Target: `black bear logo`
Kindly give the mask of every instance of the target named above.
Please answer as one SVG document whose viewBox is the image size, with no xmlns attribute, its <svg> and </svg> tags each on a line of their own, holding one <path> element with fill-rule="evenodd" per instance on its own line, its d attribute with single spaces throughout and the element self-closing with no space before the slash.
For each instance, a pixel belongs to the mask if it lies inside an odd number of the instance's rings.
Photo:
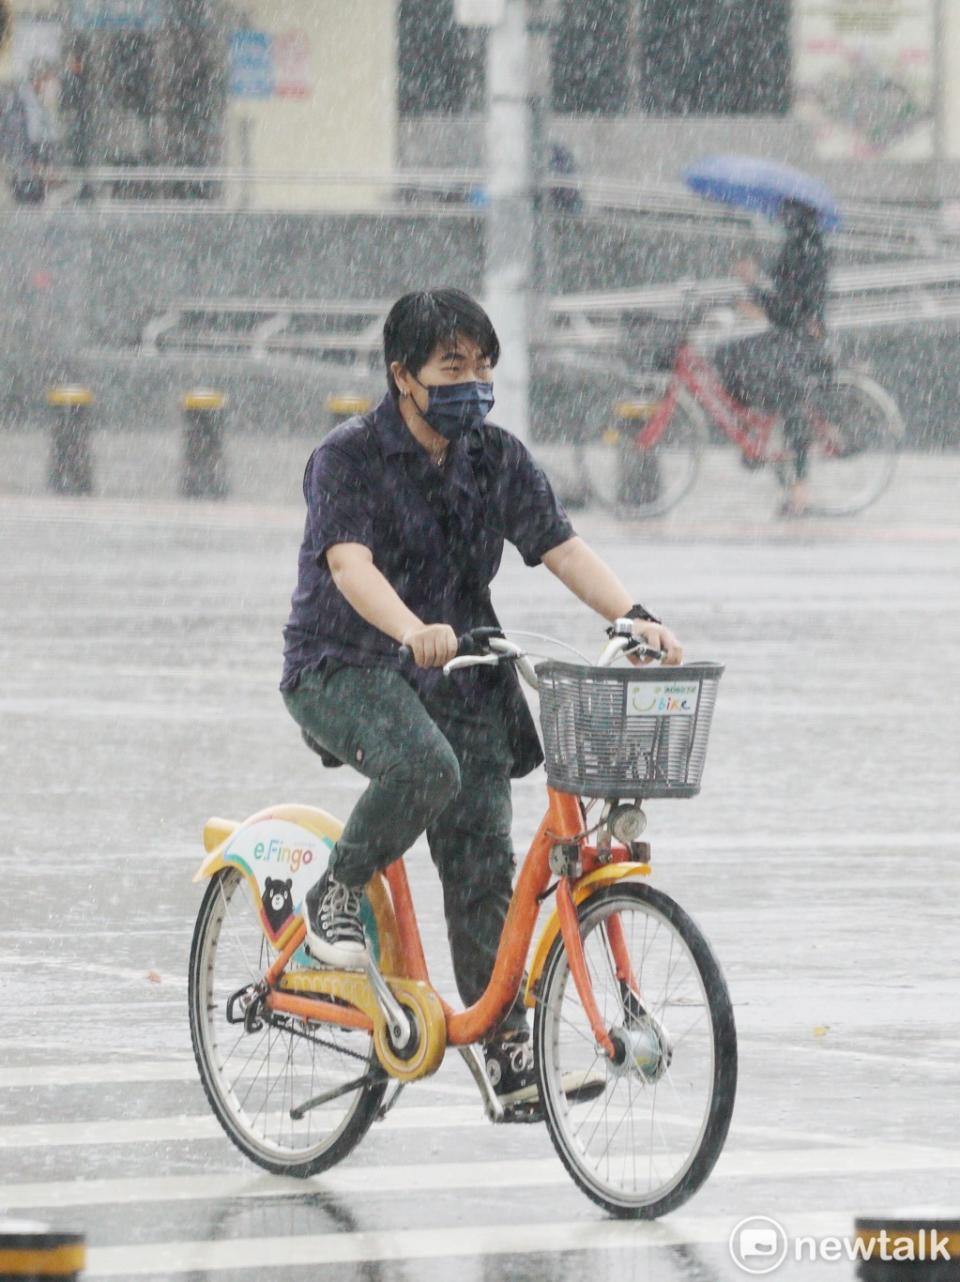
<svg viewBox="0 0 960 1282">
<path fill-rule="evenodd" d="M 275 935 L 292 914 L 294 908 L 291 893 L 292 879 L 288 878 L 284 881 L 267 877 L 262 898 L 262 905 L 271 930 Z"/>
</svg>

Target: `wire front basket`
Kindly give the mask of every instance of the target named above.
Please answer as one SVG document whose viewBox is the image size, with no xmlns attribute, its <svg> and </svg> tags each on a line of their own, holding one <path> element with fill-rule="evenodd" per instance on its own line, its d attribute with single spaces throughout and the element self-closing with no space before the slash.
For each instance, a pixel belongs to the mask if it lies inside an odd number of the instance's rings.
<svg viewBox="0 0 960 1282">
<path fill-rule="evenodd" d="M 720 664 L 705 662 L 670 668 L 656 667 L 617 669 L 589 667 L 550 660 L 538 665 L 540 713 L 548 782 L 555 789 L 585 797 L 624 798 L 692 797 L 699 792 L 718 684 L 724 669 Z"/>
</svg>

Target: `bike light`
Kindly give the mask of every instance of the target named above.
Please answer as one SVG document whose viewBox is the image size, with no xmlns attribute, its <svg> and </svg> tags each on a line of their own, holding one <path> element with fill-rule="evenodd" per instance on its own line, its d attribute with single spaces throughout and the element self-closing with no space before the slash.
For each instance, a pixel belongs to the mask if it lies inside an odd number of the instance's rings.
<svg viewBox="0 0 960 1282">
<path fill-rule="evenodd" d="M 608 821 L 609 830 L 615 839 L 628 847 L 639 838 L 645 830 L 647 821 L 644 812 L 637 806 L 625 804 L 616 807 L 611 814 Z"/>
</svg>

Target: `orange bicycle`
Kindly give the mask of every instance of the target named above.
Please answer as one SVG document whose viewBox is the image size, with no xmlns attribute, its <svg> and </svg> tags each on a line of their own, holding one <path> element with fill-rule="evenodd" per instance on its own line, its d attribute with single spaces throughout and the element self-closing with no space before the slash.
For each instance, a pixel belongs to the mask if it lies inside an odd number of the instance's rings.
<svg viewBox="0 0 960 1282">
<path fill-rule="evenodd" d="M 651 870 L 642 802 L 650 798 L 694 796 L 699 790 L 721 665 L 703 662 L 674 668 L 608 666 L 620 653 L 652 653 L 633 637 L 629 620 L 618 620 L 598 664 L 546 661 L 533 668 L 523 649 L 493 629 L 478 629 L 461 640 L 461 652 L 446 668 L 511 663 L 539 690 L 549 803 L 518 876 L 488 988 L 476 1004 L 458 1012 L 431 985 L 403 859 L 398 859 L 366 886 L 362 907 L 371 960 L 363 972 L 318 968 L 306 953 L 299 905 L 343 827 L 323 810 L 293 804 L 271 807 L 240 823 L 212 818 L 203 829 L 207 855 L 194 880 L 209 880 L 196 923 L 190 960 L 189 1003 L 193 1047 L 208 1100 L 229 1138 L 253 1161 L 275 1173 L 307 1177 L 343 1159 L 408 1084 L 435 1073 L 449 1046 L 460 1050 L 480 1090 L 490 1120 L 505 1117 L 486 1075 L 479 1043 L 496 1029 L 522 987 L 534 1014 L 534 1046 L 543 1114 L 558 1154 L 580 1189 L 614 1215 L 653 1218 L 681 1204 L 706 1180 L 725 1142 L 735 1097 L 737 1060 L 734 1019 L 726 984 L 704 936 L 678 903 L 646 882 Z M 555 905 L 528 960 L 538 915 L 552 894 Z"/>
</svg>

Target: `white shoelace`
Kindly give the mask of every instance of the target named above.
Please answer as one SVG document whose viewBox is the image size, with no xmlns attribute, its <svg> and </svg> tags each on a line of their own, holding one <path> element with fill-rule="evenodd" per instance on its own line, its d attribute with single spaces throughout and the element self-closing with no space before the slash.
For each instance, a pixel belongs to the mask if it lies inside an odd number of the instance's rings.
<svg viewBox="0 0 960 1282">
<path fill-rule="evenodd" d="M 346 941 L 364 943 L 363 927 L 360 921 L 360 897 L 355 891 L 331 879 L 321 904 L 318 915 L 321 932 L 329 940 L 334 943 Z"/>
</svg>

